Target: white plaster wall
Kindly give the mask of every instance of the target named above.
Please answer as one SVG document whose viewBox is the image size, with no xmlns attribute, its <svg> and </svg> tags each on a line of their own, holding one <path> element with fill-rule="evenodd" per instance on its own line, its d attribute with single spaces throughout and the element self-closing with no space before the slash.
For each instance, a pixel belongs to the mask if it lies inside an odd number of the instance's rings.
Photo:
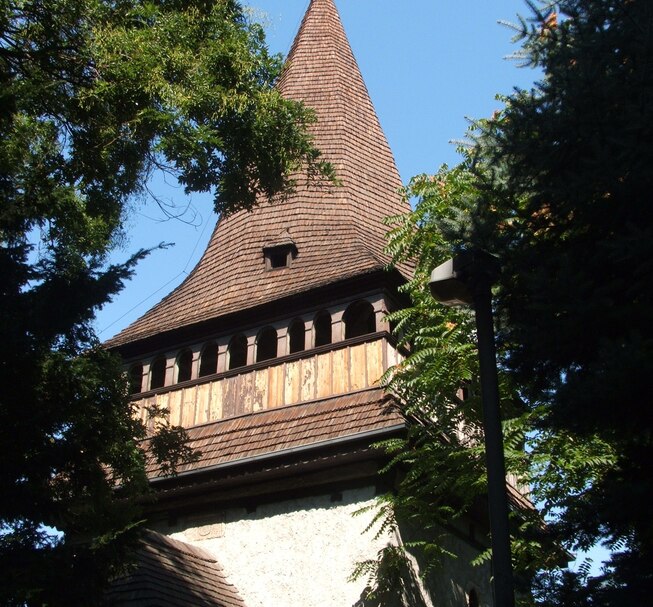
<svg viewBox="0 0 653 607">
<path fill-rule="evenodd" d="M 365 581 L 347 582 L 356 562 L 375 557 L 377 552 L 388 542 L 388 537 L 375 540 L 373 532 L 363 533 L 374 514 L 370 513 L 353 517 L 355 511 L 374 502 L 374 487 L 343 491 L 342 501 L 332 502 L 329 495 L 303 498 L 258 506 L 255 512 L 248 513 L 245 509 L 230 509 L 216 513 L 216 521 L 224 521 L 223 536 L 198 541 L 195 533 L 176 532 L 173 537 L 199 546 L 213 553 L 224 568 L 230 582 L 234 584 L 249 607 L 353 607 L 360 598 L 365 586 Z"/>
<path fill-rule="evenodd" d="M 368 559 L 376 559 L 378 551 L 388 544 L 401 542 L 402 538 L 385 535 L 376 539 L 374 530 L 365 532 L 374 515 L 373 510 L 354 516 L 359 509 L 375 504 L 374 487 L 342 491 L 342 500 L 333 502 L 329 494 L 260 505 L 252 513 L 243 508 L 220 509 L 181 521 L 172 537 L 201 547 L 214 554 L 224 569 L 229 581 L 235 585 L 248 607 L 358 607 L 367 580 L 348 581 L 356 563 Z M 455 559 L 446 559 L 443 567 L 430 571 L 425 582 L 426 590 L 419 577 L 419 562 L 411 558 L 412 578 L 419 596 L 406 597 L 402 603 L 411 607 L 467 607 L 468 592 L 473 588 L 478 592 L 481 607 L 492 607 L 489 566 L 473 567 L 469 563 L 478 553 L 468 542 L 450 534 L 446 542 L 448 549 L 459 556 Z M 403 542 L 414 538 L 414 532 L 403 538 Z"/>
<path fill-rule="evenodd" d="M 456 558 L 446 558 L 441 567 L 435 569 L 427 575 L 425 582 L 434 600 L 435 607 L 467 607 L 469 594 L 473 588 L 477 593 L 480 607 L 492 607 L 491 570 L 489 563 L 473 567 L 470 562 L 479 555 L 478 550 L 473 547 L 466 541 L 449 533 L 443 545 L 448 551 L 456 555 Z"/>
</svg>

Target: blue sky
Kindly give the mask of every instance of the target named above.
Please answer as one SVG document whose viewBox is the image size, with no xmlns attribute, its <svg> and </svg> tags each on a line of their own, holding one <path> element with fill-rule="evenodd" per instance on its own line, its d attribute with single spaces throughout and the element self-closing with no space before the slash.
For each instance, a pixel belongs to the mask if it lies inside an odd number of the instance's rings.
<svg viewBox="0 0 653 607">
<path fill-rule="evenodd" d="M 442 163 L 454 164 L 458 161 L 453 141 L 464 138 L 468 118 L 487 117 L 502 105 L 494 97 L 500 93 L 510 93 L 515 86 L 529 88 L 537 74 L 506 58 L 520 48 L 510 42 L 515 32 L 497 21 L 515 22 L 517 13 L 528 14 L 524 0 L 461 0 L 446 2 L 430 0 L 336 0 L 342 21 L 404 182 L 416 174 L 435 172 Z M 180 209 L 191 207 L 183 219 L 164 220 L 165 216 L 152 201 L 135 203 L 127 223 L 127 238 L 112 258 L 121 262 L 140 247 L 149 248 L 161 242 L 173 242 L 176 246 L 154 252 L 140 264 L 136 275 L 121 294 L 98 314 L 96 326 L 102 340 L 107 339 L 148 310 L 179 283 L 192 269 L 203 252 L 215 222 L 210 196 L 185 197 L 182 189 L 158 176 L 150 184 L 151 192 Z M 308 0 L 248 0 L 248 4 L 265 25 L 271 50 L 286 55 L 308 5 Z"/>
</svg>

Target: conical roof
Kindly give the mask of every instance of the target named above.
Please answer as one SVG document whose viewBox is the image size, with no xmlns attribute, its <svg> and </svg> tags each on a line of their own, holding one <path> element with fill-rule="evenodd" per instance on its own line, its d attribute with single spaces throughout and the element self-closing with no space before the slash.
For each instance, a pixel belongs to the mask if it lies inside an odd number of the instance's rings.
<svg viewBox="0 0 653 607">
<path fill-rule="evenodd" d="M 326 285 L 381 269 L 389 259 L 383 252 L 387 228 L 382 221 L 385 217 L 410 210 L 399 194 L 402 184 L 391 152 L 380 125 L 333 0 L 312 0 L 289 54 L 278 88 L 285 97 L 302 101 L 316 112 L 317 122 L 312 128 L 316 144 L 325 159 L 333 164 L 340 183 L 336 186 L 303 179 L 298 180 L 296 191 L 284 200 L 275 202 L 264 201 L 252 212 L 239 212 L 219 220 L 204 255 L 188 278 L 168 296 L 106 344 L 112 348 L 251 308 Z M 295 257 L 290 267 L 271 271 L 265 268 L 264 248 L 283 241 L 293 243 Z"/>
</svg>

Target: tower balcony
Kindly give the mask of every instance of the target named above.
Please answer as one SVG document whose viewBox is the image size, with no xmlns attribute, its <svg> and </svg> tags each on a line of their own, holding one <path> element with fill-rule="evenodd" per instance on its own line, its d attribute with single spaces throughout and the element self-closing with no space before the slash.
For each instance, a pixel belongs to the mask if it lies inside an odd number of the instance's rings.
<svg viewBox="0 0 653 607">
<path fill-rule="evenodd" d="M 352 338 L 225 371 L 141 393 L 133 398 L 141 419 L 147 421 L 147 409 L 154 406 L 168 410 L 171 424 L 189 427 L 227 418 L 343 394 L 376 386 L 387 369 L 398 363 L 403 358 L 390 334 L 383 330 Z"/>
</svg>

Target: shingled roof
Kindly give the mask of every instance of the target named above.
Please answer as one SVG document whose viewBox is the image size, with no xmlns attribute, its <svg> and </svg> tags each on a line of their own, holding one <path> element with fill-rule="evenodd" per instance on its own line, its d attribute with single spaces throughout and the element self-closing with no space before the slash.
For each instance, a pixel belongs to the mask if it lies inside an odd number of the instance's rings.
<svg viewBox="0 0 653 607">
<path fill-rule="evenodd" d="M 305 448 L 315 448 L 335 441 L 352 440 L 375 433 L 385 433 L 404 428 L 405 421 L 391 397 L 378 387 L 348 394 L 221 420 L 193 427 L 188 429 L 189 446 L 202 452 L 201 457 L 197 462 L 180 467 L 180 474 L 216 468 L 227 464 L 245 463 L 259 456 L 274 456 Z M 147 467 L 148 476 L 153 479 L 161 475 L 158 466 L 150 460 Z"/>
<path fill-rule="evenodd" d="M 233 585 L 228 582 L 222 568 L 211 554 L 201 549 L 148 530 L 146 532 L 136 556 L 136 567 L 131 573 L 115 580 L 110 586 L 105 596 L 105 604 L 115 607 L 186 607 L 190 606 L 203 607 L 245 607 L 245 604 Z"/>
<path fill-rule="evenodd" d="M 312 0 L 290 52 L 278 89 L 288 98 L 300 100 L 315 110 L 318 121 L 312 128 L 316 143 L 325 158 L 333 164 L 341 186 L 299 179 L 296 191 L 284 201 L 264 201 L 252 212 L 240 212 L 219 220 L 204 255 L 188 278 L 167 297 L 106 344 L 111 348 L 302 293 L 315 288 L 379 270 L 389 260 L 383 252 L 386 229 L 382 218 L 410 210 L 399 194 L 402 184 L 393 158 L 345 34 L 333 0 Z M 281 240 L 292 242 L 295 256 L 290 267 L 266 272 L 263 248 Z"/>
</svg>

